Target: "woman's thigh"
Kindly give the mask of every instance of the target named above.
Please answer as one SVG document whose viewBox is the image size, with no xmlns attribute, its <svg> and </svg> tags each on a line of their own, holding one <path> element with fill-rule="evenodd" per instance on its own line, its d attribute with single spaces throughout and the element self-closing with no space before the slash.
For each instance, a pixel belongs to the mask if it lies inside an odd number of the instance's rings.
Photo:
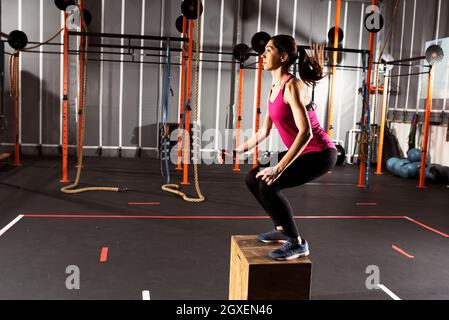
<svg viewBox="0 0 449 320">
<path fill-rule="evenodd" d="M 289 166 L 285 170 L 274 184 L 282 189 L 284 188 L 288 188 L 304 184 L 313 180 L 326 173 L 333 168 L 336 162 L 337 152 L 335 149 L 326 149 L 320 152 L 311 152 L 300 156 Z"/>
</svg>

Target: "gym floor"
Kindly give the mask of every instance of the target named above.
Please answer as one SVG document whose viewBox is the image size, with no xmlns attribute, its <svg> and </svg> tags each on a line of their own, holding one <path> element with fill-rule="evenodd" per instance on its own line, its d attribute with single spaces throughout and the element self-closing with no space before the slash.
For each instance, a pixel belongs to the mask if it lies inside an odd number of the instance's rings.
<svg viewBox="0 0 449 320">
<path fill-rule="evenodd" d="M 124 186 L 130 190 L 122 193 L 92 192 L 75 195 L 66 195 L 60 192 L 60 158 L 24 158 L 22 168 L 0 168 L 0 299 L 142 299 L 144 291 L 152 300 L 169 299 L 194 300 L 227 299 L 229 282 L 230 235 L 255 234 L 272 229 L 271 222 L 247 189 L 244 179 L 251 166 L 243 165 L 238 173 L 233 172 L 230 165 L 199 166 L 200 187 L 207 200 L 199 204 L 189 203 L 160 189 L 163 182 L 160 172 L 160 161 L 156 159 L 86 158 L 81 180 L 83 186 Z M 300 233 L 310 244 L 313 267 L 311 299 L 449 299 L 449 223 L 447 205 L 447 190 L 445 186 L 429 185 L 423 190 L 416 188 L 417 181 L 398 178 L 388 174 L 371 176 L 369 188 L 357 189 L 358 166 L 343 165 L 309 184 L 284 191 L 293 206 Z M 80 290 L 67 290 L 68 266 L 78 266 L 80 277 Z M 382 289 L 367 289 L 372 268 L 378 268 Z M 184 191 L 195 194 L 191 184 Z M 172 172 L 175 183 L 181 180 Z M 69 177 L 76 176 L 73 169 Z"/>
</svg>

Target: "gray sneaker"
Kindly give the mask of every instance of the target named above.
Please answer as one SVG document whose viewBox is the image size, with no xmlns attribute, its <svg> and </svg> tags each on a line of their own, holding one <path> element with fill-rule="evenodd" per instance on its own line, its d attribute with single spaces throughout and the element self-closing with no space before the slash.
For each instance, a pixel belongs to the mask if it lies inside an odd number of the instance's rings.
<svg viewBox="0 0 449 320">
<path fill-rule="evenodd" d="M 296 239 L 289 239 L 280 247 L 269 254 L 270 257 L 276 260 L 291 260 L 296 258 L 308 256 L 309 254 L 309 250 L 307 241 L 303 239 L 301 245 Z"/>
<path fill-rule="evenodd" d="M 274 230 L 261 234 L 260 233 L 257 237 L 257 241 L 258 240 L 265 243 L 273 243 L 278 242 L 282 243 L 288 240 L 288 237 L 283 233 L 275 229 Z"/>
</svg>

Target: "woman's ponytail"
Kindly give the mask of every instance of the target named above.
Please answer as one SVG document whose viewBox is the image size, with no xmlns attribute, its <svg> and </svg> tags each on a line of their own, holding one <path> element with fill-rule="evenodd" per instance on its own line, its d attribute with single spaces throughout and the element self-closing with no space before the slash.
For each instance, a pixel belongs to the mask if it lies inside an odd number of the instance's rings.
<svg viewBox="0 0 449 320">
<path fill-rule="evenodd" d="M 324 78 L 324 48 L 322 45 L 312 44 L 312 55 L 308 55 L 305 49 L 300 48 L 298 55 L 299 58 L 298 63 L 298 70 L 300 77 L 307 85 L 311 86 L 315 86 L 318 81 Z"/>
</svg>

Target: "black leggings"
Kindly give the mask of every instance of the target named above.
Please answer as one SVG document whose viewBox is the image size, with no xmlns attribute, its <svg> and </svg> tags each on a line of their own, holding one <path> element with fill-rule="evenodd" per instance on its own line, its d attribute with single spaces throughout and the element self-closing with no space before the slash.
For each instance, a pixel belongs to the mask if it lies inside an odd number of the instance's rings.
<svg viewBox="0 0 449 320">
<path fill-rule="evenodd" d="M 289 237 L 296 238 L 299 234 L 293 216 L 292 209 L 290 204 L 281 191 L 282 189 L 294 187 L 309 182 L 326 173 L 334 167 L 337 159 L 337 150 L 329 148 L 319 152 L 310 152 L 300 156 L 291 164 L 285 170 L 277 180 L 269 186 L 260 177 L 256 179 L 256 175 L 262 167 L 258 166 L 250 171 L 246 177 L 246 183 L 249 189 L 271 218 L 275 226 L 282 226 L 285 234 Z M 288 152 L 286 151 L 279 153 L 279 160 Z"/>
</svg>

